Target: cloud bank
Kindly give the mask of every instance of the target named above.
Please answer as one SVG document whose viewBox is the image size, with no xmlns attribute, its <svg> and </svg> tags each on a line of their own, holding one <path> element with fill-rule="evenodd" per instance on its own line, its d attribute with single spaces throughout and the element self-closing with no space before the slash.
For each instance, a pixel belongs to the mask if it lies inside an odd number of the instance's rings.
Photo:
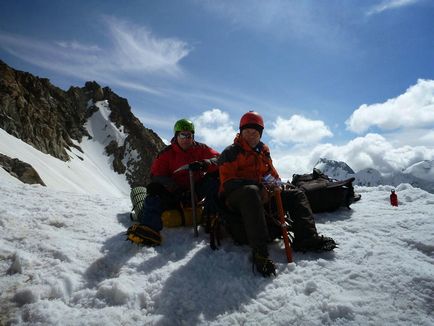
<svg viewBox="0 0 434 326">
<path fill-rule="evenodd" d="M 277 168 L 282 177 L 289 178 L 295 173 L 305 173 L 310 172 L 317 161 L 321 158 L 326 158 L 339 161 L 344 161 L 356 172 L 362 169 L 369 168 L 374 168 L 383 173 L 402 170 L 417 162 L 424 160 L 434 160 L 434 148 L 425 146 L 396 146 L 383 136 L 378 134 L 368 134 L 365 136 L 356 138 L 343 145 L 319 144 L 311 148 L 307 148 L 293 152 L 289 151 L 276 150 L 272 156 L 273 157 Z"/>
<path fill-rule="evenodd" d="M 374 126 L 387 130 L 399 128 L 409 129 L 434 125 L 434 80 L 425 80 L 419 79 L 416 84 L 407 89 L 405 93 L 395 98 L 390 99 L 383 103 L 379 103 L 370 105 L 364 104 L 357 109 L 353 113 L 346 122 L 347 128 L 352 131 L 357 133 L 361 133 L 366 131 L 370 128 Z"/>
</svg>

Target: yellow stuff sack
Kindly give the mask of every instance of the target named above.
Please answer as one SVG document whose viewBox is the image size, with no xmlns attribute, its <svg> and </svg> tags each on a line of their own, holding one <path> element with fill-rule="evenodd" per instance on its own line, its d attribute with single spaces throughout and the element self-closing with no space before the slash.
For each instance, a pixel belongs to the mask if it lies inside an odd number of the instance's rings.
<svg viewBox="0 0 434 326">
<path fill-rule="evenodd" d="M 192 226 L 193 222 L 192 209 L 188 207 L 183 208 L 185 221 L 183 221 L 180 211 L 175 209 L 171 210 L 167 210 L 162 213 L 161 217 L 163 224 L 163 226 L 169 228 L 173 227 L 188 226 Z M 199 226 L 202 220 L 202 208 L 197 206 L 196 211 L 196 221 Z"/>
</svg>

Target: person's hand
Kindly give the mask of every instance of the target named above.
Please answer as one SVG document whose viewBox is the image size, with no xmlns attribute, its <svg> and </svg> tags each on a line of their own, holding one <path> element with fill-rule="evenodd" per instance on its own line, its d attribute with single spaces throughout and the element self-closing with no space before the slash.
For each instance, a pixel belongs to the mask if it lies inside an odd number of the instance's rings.
<svg viewBox="0 0 434 326">
<path fill-rule="evenodd" d="M 202 160 L 200 161 L 196 161 L 189 164 L 189 167 L 188 165 L 189 170 L 194 171 L 205 170 L 209 164 L 207 161 L 209 160 Z"/>
</svg>

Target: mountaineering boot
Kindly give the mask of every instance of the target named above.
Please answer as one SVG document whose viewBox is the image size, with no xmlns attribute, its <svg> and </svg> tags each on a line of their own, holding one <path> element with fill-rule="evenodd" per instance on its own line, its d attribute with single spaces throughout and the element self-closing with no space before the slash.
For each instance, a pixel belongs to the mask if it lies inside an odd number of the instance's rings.
<svg viewBox="0 0 434 326">
<path fill-rule="evenodd" d="M 292 246 L 295 251 L 299 251 L 303 252 L 312 251 L 318 252 L 327 251 L 331 251 L 337 247 L 337 244 L 332 238 L 317 234 L 311 237 L 303 239 L 299 239 L 295 238 Z"/>
<path fill-rule="evenodd" d="M 275 277 L 276 275 L 276 267 L 272 260 L 267 257 L 266 255 L 262 255 L 257 251 L 254 250 L 252 255 L 253 261 L 253 268 L 256 267 L 256 269 L 261 275 L 265 277 L 269 277 L 273 274 Z"/>
<path fill-rule="evenodd" d="M 160 233 L 147 226 L 138 224 L 134 224 L 129 227 L 126 233 L 127 239 L 133 243 L 138 245 L 151 246 L 157 246 L 161 244 L 162 240 Z"/>
</svg>

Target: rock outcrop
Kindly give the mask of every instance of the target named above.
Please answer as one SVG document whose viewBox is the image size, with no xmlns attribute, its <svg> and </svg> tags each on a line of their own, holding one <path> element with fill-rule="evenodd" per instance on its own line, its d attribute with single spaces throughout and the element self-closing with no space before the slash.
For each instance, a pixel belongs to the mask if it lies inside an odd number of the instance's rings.
<svg viewBox="0 0 434 326">
<path fill-rule="evenodd" d="M 37 172 L 30 164 L 23 162 L 18 159 L 9 157 L 0 153 L 0 166 L 4 169 L 11 175 L 20 180 L 21 182 L 29 184 L 39 184 L 45 187 L 44 183 Z"/>
</svg>

